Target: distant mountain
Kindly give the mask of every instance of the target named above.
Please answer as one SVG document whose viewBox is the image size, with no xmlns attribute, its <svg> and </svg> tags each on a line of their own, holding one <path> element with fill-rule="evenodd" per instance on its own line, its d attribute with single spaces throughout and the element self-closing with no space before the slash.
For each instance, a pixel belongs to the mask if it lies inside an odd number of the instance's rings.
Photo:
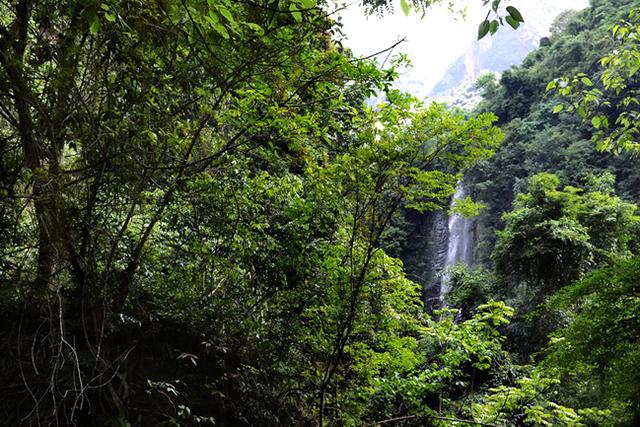
<svg viewBox="0 0 640 427">
<path fill-rule="evenodd" d="M 480 99 L 479 93 L 474 89 L 474 83 L 481 75 L 489 72 L 498 74 L 512 66 L 521 63 L 526 55 L 538 47 L 541 39 L 549 35 L 551 25 L 559 14 L 568 9 L 579 9 L 588 6 L 587 0 L 539 0 L 535 2 L 530 1 L 510 2 L 521 10 L 526 22 L 516 31 L 507 26 L 501 28 L 495 36 L 473 41 L 464 54 L 459 57 L 448 69 L 443 78 L 434 85 L 428 96 L 453 106 L 470 107 L 474 106 Z"/>
</svg>

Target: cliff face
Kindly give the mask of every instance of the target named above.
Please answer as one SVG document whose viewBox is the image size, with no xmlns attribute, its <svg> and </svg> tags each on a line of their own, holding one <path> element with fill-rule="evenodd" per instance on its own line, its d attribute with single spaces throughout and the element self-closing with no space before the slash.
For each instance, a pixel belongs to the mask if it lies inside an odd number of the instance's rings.
<svg viewBox="0 0 640 427">
<path fill-rule="evenodd" d="M 522 12 L 526 21 L 516 32 L 507 26 L 500 29 L 496 35 L 479 41 L 473 40 L 465 52 L 450 66 L 445 75 L 432 89 L 430 97 L 451 105 L 471 109 L 480 99 L 480 94 L 473 85 L 479 76 L 489 72 L 498 74 L 512 66 L 520 63 L 528 54 L 539 46 L 540 39 L 549 35 L 551 25 L 559 14 L 568 9 L 577 9 L 587 6 L 588 0 L 540 0 L 536 2 L 529 1 L 509 1 Z M 443 279 L 440 273 L 446 265 L 461 261 L 471 262 L 471 254 L 458 259 L 448 260 L 451 244 L 450 222 L 446 211 L 421 214 L 409 211 L 405 215 L 412 227 L 411 239 L 404 247 L 401 256 L 408 274 L 413 280 L 422 285 L 424 299 L 429 309 L 440 304 Z M 469 221 L 465 226 L 469 241 L 465 253 L 473 254 L 474 222 Z"/>
<path fill-rule="evenodd" d="M 400 256 L 403 260 L 408 277 L 422 286 L 423 299 L 428 309 L 440 307 L 448 290 L 448 278 L 445 273 L 445 269 L 458 263 L 473 265 L 473 252 L 475 229 L 475 222 L 471 219 L 465 219 L 458 215 L 448 216 L 448 210 L 443 210 L 421 214 L 412 210 L 405 211 L 405 217 L 411 225 L 410 235 L 411 239 L 406 242 Z M 466 190 L 462 183 L 459 183 L 456 193 L 452 197 L 452 201 L 466 197 Z"/>
<path fill-rule="evenodd" d="M 401 255 L 408 277 L 422 286 L 423 294 L 423 299 L 427 308 L 432 309 L 440 304 L 441 278 L 438 274 L 444 266 L 447 258 L 448 226 L 448 218 L 446 210 L 439 211 L 422 214 L 412 211 L 406 211 L 407 220 L 412 224 L 411 239 L 407 242 Z"/>
<path fill-rule="evenodd" d="M 450 66 L 442 79 L 435 84 L 429 95 L 431 97 L 451 105 L 466 107 L 473 107 L 479 100 L 479 95 L 473 86 L 478 77 L 486 73 L 494 73 L 498 74 L 512 66 L 521 63 L 527 54 L 539 46 L 540 39 L 549 35 L 549 30 L 556 17 L 566 10 L 571 9 L 579 9 L 588 5 L 587 0 L 540 0 L 536 2 L 526 1 L 514 1 L 509 3 L 519 8 L 524 15 L 526 21 L 516 32 L 508 26 L 502 27 L 495 36 L 487 37 L 480 41 L 472 41 L 466 51 Z"/>
</svg>

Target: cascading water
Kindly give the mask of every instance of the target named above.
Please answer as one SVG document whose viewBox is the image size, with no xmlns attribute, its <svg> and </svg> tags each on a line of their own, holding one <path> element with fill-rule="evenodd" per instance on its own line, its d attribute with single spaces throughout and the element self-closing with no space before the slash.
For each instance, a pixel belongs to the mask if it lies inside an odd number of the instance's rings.
<svg viewBox="0 0 640 427">
<path fill-rule="evenodd" d="M 463 263 L 469 265 L 473 262 L 473 221 L 465 218 L 456 213 L 450 216 L 448 220 L 448 228 L 447 253 L 443 268 L 446 269 L 458 263 Z M 445 273 L 441 280 L 439 298 L 442 303 L 450 289 L 449 275 Z M 459 182 L 451 202 L 453 204 L 456 200 L 460 200 L 466 198 L 465 189 L 463 183 Z"/>
</svg>

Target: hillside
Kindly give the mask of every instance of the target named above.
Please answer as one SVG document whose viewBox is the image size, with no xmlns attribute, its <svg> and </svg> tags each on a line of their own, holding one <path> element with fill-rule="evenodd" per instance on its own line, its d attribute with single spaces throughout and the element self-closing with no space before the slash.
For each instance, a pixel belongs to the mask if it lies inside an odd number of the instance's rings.
<svg viewBox="0 0 640 427">
<path fill-rule="evenodd" d="M 628 427 L 640 425 L 640 230 L 640 0 L 594 0 L 586 10 L 560 15 L 550 36 L 519 65 L 476 81 L 483 98 L 474 112 L 427 101 L 399 89 L 407 56 L 356 56 L 343 43 L 337 3 L 321 0 L 163 0 L 41 1 L 0 2 L 0 424 L 10 426 L 141 426 L 318 427 L 595 426 Z M 515 8 L 515 0 L 479 1 L 482 32 L 498 37 L 472 47 L 456 79 L 468 80 L 488 67 L 506 67 L 505 57 L 531 47 L 540 34 L 510 31 L 525 20 L 534 24 L 551 9 Z M 363 11 L 385 15 L 399 6 L 405 14 L 455 13 L 431 0 L 362 0 Z M 446 19 L 440 37 L 429 38 L 443 52 L 459 35 Z"/>
<path fill-rule="evenodd" d="M 459 57 L 447 70 L 442 79 L 435 84 L 429 94 L 431 98 L 445 102 L 449 105 L 454 105 L 469 109 L 474 107 L 480 100 L 480 93 L 474 86 L 476 80 L 485 73 L 499 74 L 510 67 L 521 63 L 530 52 L 539 47 L 541 41 L 546 44 L 546 38 L 550 34 L 552 23 L 562 13 L 571 9 L 580 9 L 587 5 L 587 1 L 547 1 L 513 3 L 517 6 L 526 11 L 526 20 L 517 31 L 509 29 L 499 32 L 493 37 L 473 41 L 464 54 Z"/>
<path fill-rule="evenodd" d="M 567 14 L 555 23 L 556 30 L 547 43 L 527 56 L 522 64 L 505 71 L 498 83 L 487 87 L 478 110 L 495 112 L 506 134 L 505 142 L 492 159 L 471 170 L 468 175 L 468 181 L 477 197 L 488 204 L 479 221 L 478 258 L 487 263 L 493 247 L 494 230 L 501 227 L 500 215 L 509 210 L 516 194 L 524 187 L 528 178 L 539 172 L 554 172 L 566 184 L 580 186 L 591 175 L 599 176 L 605 171 L 611 171 L 616 177 L 616 191 L 628 200 L 640 201 L 640 175 L 635 161 L 628 155 L 617 156 L 597 152 L 590 140 L 592 132 L 580 124 L 576 115 L 567 114 L 555 115 L 551 113 L 557 100 L 545 93 L 545 87 L 554 77 L 597 69 L 597 59 L 612 48 L 606 37 L 606 30 L 624 12 L 610 13 L 634 2 L 622 0 L 614 2 L 596 1 L 591 9 Z"/>
</svg>

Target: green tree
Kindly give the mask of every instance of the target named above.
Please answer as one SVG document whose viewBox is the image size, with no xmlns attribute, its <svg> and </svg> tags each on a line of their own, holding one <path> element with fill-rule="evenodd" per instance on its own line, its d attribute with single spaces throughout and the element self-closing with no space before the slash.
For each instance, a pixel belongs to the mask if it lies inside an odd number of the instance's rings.
<svg viewBox="0 0 640 427">
<path fill-rule="evenodd" d="M 504 215 L 505 229 L 499 232 L 493 257 L 501 286 L 495 288 L 494 297 L 504 298 L 517 309 L 516 321 L 510 327 L 509 335 L 512 348 L 526 359 L 544 346 L 547 340 L 547 335 L 566 320 L 562 314 L 543 309 L 541 305 L 546 299 L 567 284 L 579 279 L 588 272 L 630 255 L 628 242 L 636 238 L 635 231 L 638 223 L 637 206 L 615 196 L 605 182 L 612 182 L 612 177 L 594 181 L 588 192 L 569 185 L 559 189 L 559 180 L 554 174 L 542 173 L 536 175 L 530 180 L 528 192 L 519 194 L 514 203 L 514 209 Z"/>
<path fill-rule="evenodd" d="M 514 205 L 514 210 L 504 216 L 506 228 L 498 234 L 498 241 L 494 255 L 498 272 L 519 280 L 523 280 L 542 287 L 545 293 L 554 292 L 561 286 L 574 280 L 593 267 L 628 254 L 627 247 L 634 225 L 638 221 L 636 205 L 624 201 L 612 194 L 612 189 L 601 181 L 593 184 L 596 188 L 604 184 L 604 192 L 597 189 L 582 194 L 582 190 L 569 186 L 559 189 L 560 180 L 552 174 L 542 173 L 531 178 L 528 192 L 518 196 Z"/>
<path fill-rule="evenodd" d="M 547 92 L 552 90 L 567 100 L 568 104 L 560 103 L 555 107 L 554 112 L 559 112 L 566 108 L 568 112 L 577 111 L 583 120 L 590 123 L 594 130 L 593 140 L 601 151 L 611 151 L 617 154 L 625 150 L 636 154 L 640 151 L 640 145 L 637 141 L 638 137 L 638 106 L 640 102 L 637 96 L 637 75 L 640 65 L 638 58 L 640 54 L 640 9 L 632 9 L 626 19 L 610 27 L 610 33 L 615 42 L 612 51 L 598 60 L 602 68 L 597 77 L 598 86 L 594 86 L 594 81 L 584 73 L 579 73 L 572 77 L 559 77 L 547 84 Z"/>
<path fill-rule="evenodd" d="M 554 307 L 565 310 L 572 317 L 569 325 L 553 333 L 541 365 L 542 369 L 559 372 L 565 391 L 560 395 L 567 403 L 576 407 L 594 406 L 613 411 L 606 418 L 609 425 L 636 425 L 640 416 L 637 396 L 640 391 L 640 378 L 637 371 L 640 366 L 640 346 L 637 341 L 640 334 L 640 305 L 638 296 L 640 273 L 639 259 L 634 257 L 595 271 L 581 280 L 567 286 L 554 296 L 550 303 Z"/>
<path fill-rule="evenodd" d="M 330 38 L 335 24 L 314 2 L 143 1 L 59 2 L 20 0 L 0 5 L 0 101 L 2 224 L 12 224 L 11 230 L 2 229 L 2 314 L 7 383 L 17 391 L 2 401 L 3 419 L 46 424 L 130 424 L 197 423 L 248 424 L 355 423 L 373 409 L 356 394 L 378 370 L 388 377 L 412 369 L 419 357 L 416 342 L 425 326 L 416 285 L 405 278 L 399 263 L 381 250 L 381 237 L 401 203 L 423 211 L 445 206 L 462 171 L 492 154 L 502 137 L 490 113 L 470 118 L 437 104 L 426 106 L 391 88 L 401 57 L 383 71 L 374 59 L 355 58 Z M 371 108 L 365 101 L 382 93 L 386 101 Z M 485 322 L 476 321 L 467 334 L 483 332 Z"/>
</svg>

